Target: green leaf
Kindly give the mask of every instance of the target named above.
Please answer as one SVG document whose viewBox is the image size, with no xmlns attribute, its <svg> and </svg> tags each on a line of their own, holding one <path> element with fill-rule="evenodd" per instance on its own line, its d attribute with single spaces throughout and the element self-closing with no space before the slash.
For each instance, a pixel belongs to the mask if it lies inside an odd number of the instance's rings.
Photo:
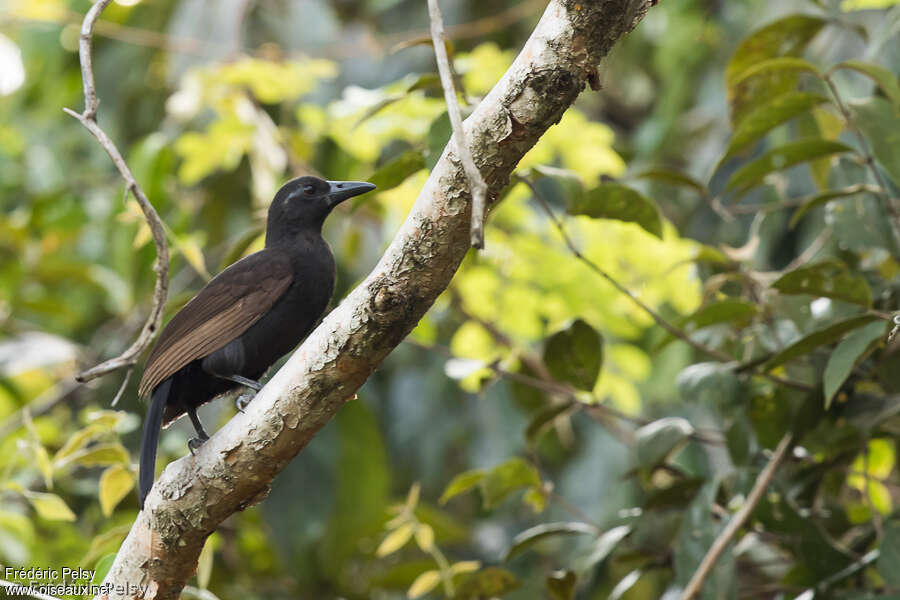
<svg viewBox="0 0 900 600">
<path fill-rule="evenodd" d="M 40 517 L 49 520 L 72 521 L 76 521 L 76 516 L 62 499 L 55 494 L 26 491 L 25 495 Z"/>
<path fill-rule="evenodd" d="M 636 435 L 636 452 L 638 464 L 643 468 L 650 470 L 662 463 L 671 455 L 685 444 L 694 432 L 692 425 L 685 419 L 678 417 L 666 417 L 648 424 L 637 430 Z"/>
<path fill-rule="evenodd" d="M 464 472 L 454 477 L 445 489 L 439 500 L 439 504 L 443 505 L 451 499 L 456 496 L 469 491 L 477 486 L 483 479 L 486 475 L 486 471 L 482 469 L 477 469 Z"/>
<path fill-rule="evenodd" d="M 591 569 L 606 559 L 619 543 L 632 532 L 632 527 L 623 525 L 609 529 L 600 536 L 594 544 L 591 551 L 579 565 L 580 568 L 586 571 Z"/>
<path fill-rule="evenodd" d="M 784 294 L 802 294 L 818 297 L 826 297 L 867 307 L 871 306 L 871 290 L 864 276 L 850 271 L 844 263 L 832 258 L 813 264 L 801 267 L 786 273 L 774 282 L 771 287 Z"/>
<path fill-rule="evenodd" d="M 572 408 L 574 404 L 573 402 L 565 402 L 558 404 L 552 404 L 535 414 L 526 429 L 525 436 L 529 444 L 535 444 L 542 433 L 561 415 Z"/>
<path fill-rule="evenodd" d="M 413 535 L 415 526 L 410 522 L 402 524 L 392 531 L 388 533 L 376 550 L 376 557 L 385 557 L 399 550 L 411 540 Z"/>
<path fill-rule="evenodd" d="M 807 15 L 789 15 L 754 32 L 741 42 L 727 66 L 725 77 L 728 97 L 732 111 L 732 123 L 737 124 L 756 106 L 794 89 L 798 80 L 796 70 L 773 70 L 757 71 L 756 76 L 749 78 L 742 76 L 749 70 L 763 62 L 773 58 L 801 56 L 809 42 L 816 36 L 826 23 L 824 19 Z"/>
<path fill-rule="evenodd" d="M 757 141 L 774 128 L 800 114 L 808 111 L 815 106 L 829 101 L 825 96 L 800 92 L 789 92 L 758 106 L 748 113 L 738 124 L 725 155 L 720 164 Z"/>
<path fill-rule="evenodd" d="M 570 384 L 579 389 L 590 391 L 594 388 L 603 363 L 603 338 L 596 330 L 583 320 L 577 319 L 569 327 L 550 336 L 545 343 L 543 358 L 550 373 L 556 380 Z"/>
<path fill-rule="evenodd" d="M 693 189 L 703 195 L 707 195 L 707 189 L 704 184 L 692 177 L 680 171 L 674 169 L 660 168 L 652 168 L 632 176 L 636 179 L 648 179 L 672 185 L 686 187 Z"/>
<path fill-rule="evenodd" d="M 825 409 L 829 408 L 833 398 L 852 370 L 866 355 L 875 342 L 885 337 L 886 324 L 880 321 L 876 321 L 861 328 L 850 334 L 836 346 L 830 357 L 826 366 L 823 379 L 825 402 Z"/>
<path fill-rule="evenodd" d="M 523 552 L 540 541 L 553 536 L 583 534 L 596 536 L 600 533 L 595 526 L 581 522 L 554 522 L 537 525 L 519 533 L 513 539 L 511 545 L 505 554 L 502 560 L 507 561 Z"/>
<path fill-rule="evenodd" d="M 844 188 L 826 191 L 809 197 L 795 212 L 792 216 L 789 225 L 793 229 L 807 213 L 819 206 L 823 205 L 834 199 L 851 196 L 870 191 L 861 185 L 855 185 Z"/>
<path fill-rule="evenodd" d="M 784 145 L 770 150 L 761 157 L 749 163 L 736 171 L 731 177 L 726 185 L 726 190 L 731 190 L 741 195 L 753 187 L 760 184 L 766 176 L 773 172 L 785 169 L 795 165 L 838 153 L 849 152 L 853 149 L 842 143 L 821 139 L 808 139 L 788 143 Z"/>
<path fill-rule="evenodd" d="M 422 169 L 425 168 L 425 162 L 421 152 L 414 150 L 409 150 L 394 158 L 382 166 L 366 180 L 377 186 L 379 193 L 397 187 L 410 176 Z"/>
<path fill-rule="evenodd" d="M 792 344 L 768 360 L 765 364 L 765 369 L 772 369 L 789 361 L 809 353 L 821 346 L 835 341 L 848 332 L 852 331 L 879 319 L 876 315 L 862 315 L 839 321 L 805 336 Z"/>
<path fill-rule="evenodd" d="M 574 572 L 569 569 L 564 571 L 556 571 L 547 576 L 546 580 L 546 584 L 551 600 L 574 600 L 577 578 Z"/>
<path fill-rule="evenodd" d="M 454 600 L 483 600 L 487 598 L 499 598 L 518 587 L 518 580 L 510 571 L 496 567 L 487 567 L 475 573 L 469 574 L 459 586 Z"/>
<path fill-rule="evenodd" d="M 636 584 L 642 574 L 641 569 L 635 569 L 627 574 L 618 582 L 609 595 L 608 600 L 618 600 L 632 587 Z"/>
<path fill-rule="evenodd" d="M 524 487 L 541 488 L 541 479 L 535 467 L 523 459 L 515 457 L 490 469 L 480 482 L 480 487 L 483 497 L 483 504 L 485 509 L 490 509 L 498 504 L 514 492 Z"/>
<path fill-rule="evenodd" d="M 431 569 L 420 574 L 413 582 L 408 589 L 407 593 L 407 597 L 411 599 L 420 597 L 430 592 L 440 584 L 441 580 L 441 574 L 439 570 Z"/>
<path fill-rule="evenodd" d="M 682 322 L 687 327 L 692 331 L 700 329 L 716 324 L 733 322 L 740 325 L 746 323 L 759 313 L 759 307 L 755 304 L 741 299 L 730 298 L 710 303 L 700 308 Z"/>
<path fill-rule="evenodd" d="M 650 199 L 633 189 L 619 183 L 606 183 L 586 192 L 581 198 L 575 200 L 570 206 L 568 212 L 573 215 L 583 215 L 595 218 L 612 219 L 635 223 L 656 237 L 662 239 L 662 219 L 655 203 Z"/>
<path fill-rule="evenodd" d="M 105 443 L 92 446 L 73 453 L 67 456 L 56 464 L 59 467 L 75 464 L 83 466 L 105 466 L 117 464 L 127 465 L 130 461 L 130 456 L 126 448 L 118 443 Z"/>
<path fill-rule="evenodd" d="M 446 111 L 432 121 L 427 134 L 427 145 L 428 151 L 425 158 L 425 165 L 429 170 L 433 169 L 450 139 L 452 133 L 452 129 L 448 113 Z"/>
<path fill-rule="evenodd" d="M 853 122 L 861 131 L 871 144 L 874 157 L 892 179 L 896 185 L 900 186 L 900 110 L 887 101 L 881 98 L 869 98 L 863 101 L 850 103 L 850 109 L 853 114 Z"/>
<path fill-rule="evenodd" d="M 97 585 L 102 583 L 114 562 L 117 553 L 110 553 L 105 555 L 95 563 L 93 577 L 90 584 Z"/>
<path fill-rule="evenodd" d="M 755 63 L 746 70 L 735 77 L 732 83 L 736 86 L 750 79 L 763 75 L 769 75 L 782 71 L 803 71 L 818 75 L 821 73 L 816 66 L 801 58 L 787 57 L 779 57 Z"/>
<path fill-rule="evenodd" d="M 893 519 L 885 523 L 883 535 L 879 548 L 880 554 L 876 564 L 876 569 L 879 574 L 887 585 L 891 587 L 900 587 L 900 521 Z"/>
<path fill-rule="evenodd" d="M 831 72 L 841 69 L 851 69 L 870 77 L 881 89 L 899 110 L 900 108 L 900 82 L 898 82 L 898 76 L 890 70 L 880 65 L 857 60 L 849 60 L 839 63 L 830 69 Z"/>
<path fill-rule="evenodd" d="M 214 564 L 214 560 L 215 550 L 217 546 L 217 536 L 213 533 L 206 541 L 202 549 L 198 560 L 196 576 L 197 578 L 197 587 L 204 591 L 208 588 L 211 577 Z"/>
<path fill-rule="evenodd" d="M 124 466 L 120 464 L 116 464 L 107 468 L 101 475 L 99 482 L 99 499 L 104 516 L 109 517 L 118 504 L 131 490 L 134 484 L 134 479 L 130 471 Z"/>
</svg>

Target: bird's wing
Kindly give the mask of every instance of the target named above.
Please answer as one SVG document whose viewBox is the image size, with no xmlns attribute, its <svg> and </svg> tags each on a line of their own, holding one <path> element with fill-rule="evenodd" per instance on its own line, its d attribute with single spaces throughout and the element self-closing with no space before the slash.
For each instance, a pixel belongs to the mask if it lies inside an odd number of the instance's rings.
<svg viewBox="0 0 900 600">
<path fill-rule="evenodd" d="M 264 249 L 231 265 L 214 278 L 175 315 L 163 330 L 150 355 L 139 386 L 139 395 L 143 396 L 190 362 L 206 356 L 224 346 L 242 334 L 266 313 L 285 292 L 293 280 L 293 271 L 287 254 L 274 249 Z"/>
</svg>

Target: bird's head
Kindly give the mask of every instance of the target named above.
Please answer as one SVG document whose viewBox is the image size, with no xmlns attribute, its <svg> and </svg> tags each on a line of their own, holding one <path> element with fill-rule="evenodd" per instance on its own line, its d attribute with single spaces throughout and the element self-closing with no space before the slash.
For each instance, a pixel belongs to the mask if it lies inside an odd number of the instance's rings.
<svg viewBox="0 0 900 600">
<path fill-rule="evenodd" d="M 375 185 L 366 182 L 346 181 L 328 181 L 312 176 L 303 176 L 286 182 L 277 192 L 269 209 L 267 229 L 267 243 L 275 238 L 291 237 L 303 231 L 320 231 L 325 219 L 334 207 L 345 200 L 375 189 Z"/>
</svg>

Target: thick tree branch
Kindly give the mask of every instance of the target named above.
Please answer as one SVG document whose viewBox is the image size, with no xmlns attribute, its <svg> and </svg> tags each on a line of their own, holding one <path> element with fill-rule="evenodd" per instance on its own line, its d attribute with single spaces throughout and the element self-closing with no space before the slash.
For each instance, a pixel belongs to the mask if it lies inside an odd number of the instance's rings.
<svg viewBox="0 0 900 600">
<path fill-rule="evenodd" d="M 133 175 L 121 154 L 109 137 L 97 122 L 98 101 L 93 73 L 91 48 L 94 27 L 100 15 L 112 0 L 99 0 L 93 5 L 84 18 L 79 39 L 79 56 L 81 65 L 85 103 L 84 111 L 80 114 L 66 107 L 62 110 L 79 120 L 98 141 L 110 157 L 124 180 L 127 194 L 132 193 L 137 201 L 151 230 L 157 253 L 157 261 L 154 269 L 157 275 L 150 313 L 137 339 L 119 356 L 77 374 L 75 378 L 80 382 L 86 382 L 116 370 L 133 366 L 144 350 L 148 347 L 160 325 L 168 291 L 169 250 L 163 225 L 157 213 Z"/>
<path fill-rule="evenodd" d="M 156 482 L 106 578 L 110 598 L 129 597 L 126 585 L 145 586 L 145 598 L 175 598 L 193 573 L 206 538 L 226 517 L 266 497 L 271 480 L 312 438 L 354 394 L 372 372 L 403 339 L 447 287 L 469 247 L 470 198 L 467 177 L 446 147 L 402 227 L 370 275 L 327 317 L 261 391 L 245 413 L 236 415 L 195 454 L 171 463 Z M 646 11 L 646 2 L 579 2 L 572 0 L 552 0 L 532 35 L 510 69 L 466 121 L 466 136 L 492 198 L 504 187 L 519 160 L 574 101 L 604 55 L 620 37 L 632 29 Z"/>
</svg>

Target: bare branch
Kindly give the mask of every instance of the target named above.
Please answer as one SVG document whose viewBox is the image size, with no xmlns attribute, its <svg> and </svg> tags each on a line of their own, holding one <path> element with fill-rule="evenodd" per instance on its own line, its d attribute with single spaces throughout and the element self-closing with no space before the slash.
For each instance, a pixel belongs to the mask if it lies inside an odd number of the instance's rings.
<svg viewBox="0 0 900 600">
<path fill-rule="evenodd" d="M 79 120 L 98 141 L 110 157 L 124 180 L 126 194 L 130 192 L 137 201 L 151 230 L 156 248 L 157 260 L 154 269 L 157 275 L 150 313 L 137 339 L 120 355 L 79 373 L 75 377 L 78 382 L 86 382 L 116 370 L 134 365 L 144 350 L 148 347 L 160 325 L 168 291 L 169 250 L 163 225 L 157 213 L 133 175 L 118 149 L 96 120 L 99 102 L 97 97 L 92 65 L 91 49 L 93 29 L 100 15 L 112 0 L 98 0 L 87 13 L 82 24 L 79 42 L 79 54 L 81 65 L 85 103 L 84 111 L 79 113 L 67 108 L 62 109 L 68 114 Z"/>
<path fill-rule="evenodd" d="M 690 600 L 699 593 L 706 578 L 712 570 L 722 553 L 755 508 L 766 491 L 777 469 L 786 457 L 793 444 L 793 434 L 789 431 L 780 441 L 769 461 L 760 473 L 756 480 L 752 489 L 745 502 L 729 522 L 713 543 L 686 587 L 681 596 L 681 600 Z"/>
<path fill-rule="evenodd" d="M 471 210 L 470 242 L 473 247 L 480 249 L 484 247 L 484 225 L 487 203 L 487 186 L 475 162 L 468 144 L 459 106 L 450 63 L 445 44 L 442 15 L 437 0 L 428 0 L 428 4 L 431 27 L 431 34 L 441 81 L 453 133 L 453 142 L 469 183 L 469 189 L 472 197 Z"/>
</svg>

